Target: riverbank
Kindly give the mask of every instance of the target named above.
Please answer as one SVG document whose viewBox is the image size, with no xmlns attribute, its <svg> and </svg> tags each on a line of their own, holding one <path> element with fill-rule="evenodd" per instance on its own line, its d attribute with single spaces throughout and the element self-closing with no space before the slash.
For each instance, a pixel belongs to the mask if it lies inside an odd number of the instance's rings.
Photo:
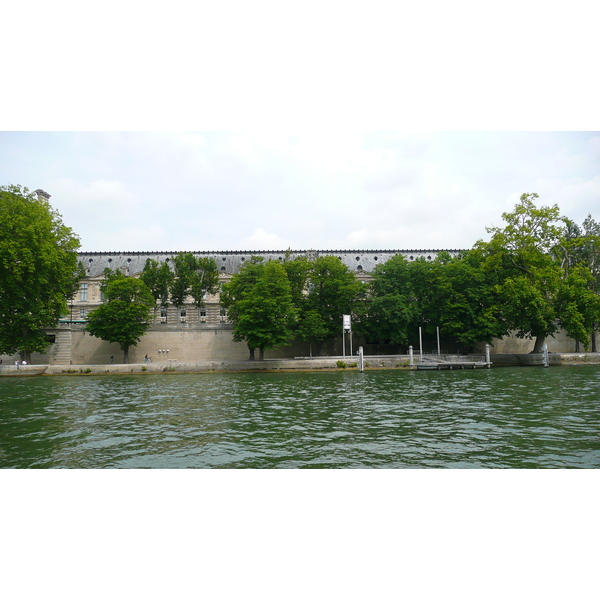
<svg viewBox="0 0 600 600">
<path fill-rule="evenodd" d="M 0 365 L 0 376 L 61 375 L 145 374 L 158 373 L 201 373 L 224 372 L 312 371 L 350 369 L 358 369 L 356 357 L 339 357 L 301 357 L 290 359 L 268 359 L 261 361 L 220 361 L 182 362 L 174 361 L 155 363 L 65 365 Z M 561 366 L 583 364 L 600 364 L 600 353 L 550 353 L 549 358 L 550 366 Z M 365 370 L 384 369 L 409 369 L 409 358 L 406 354 L 392 356 L 365 356 Z M 492 366 L 542 366 L 541 355 L 521 354 L 497 354 L 491 356 Z"/>
</svg>

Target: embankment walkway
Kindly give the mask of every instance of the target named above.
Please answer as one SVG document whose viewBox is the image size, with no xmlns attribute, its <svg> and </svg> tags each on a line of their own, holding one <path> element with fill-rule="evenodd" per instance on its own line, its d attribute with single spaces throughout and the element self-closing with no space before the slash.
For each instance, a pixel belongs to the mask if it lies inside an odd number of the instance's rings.
<svg viewBox="0 0 600 600">
<path fill-rule="evenodd" d="M 0 365 L 0 376 L 53 375 L 145 374 L 156 373 L 199 373 L 222 372 L 258 372 L 330 370 L 357 369 L 357 357 L 301 357 L 290 359 L 266 359 L 262 361 L 220 361 L 182 362 L 174 361 L 153 363 L 64 365 L 27 365 L 18 367 L 14 365 Z M 364 356 L 365 370 L 386 369 L 410 369 L 409 358 L 408 355 Z M 492 367 L 503 366 L 542 366 L 542 355 L 521 354 L 491 354 Z M 550 366 L 582 364 L 600 364 L 600 353 L 549 353 Z"/>
</svg>

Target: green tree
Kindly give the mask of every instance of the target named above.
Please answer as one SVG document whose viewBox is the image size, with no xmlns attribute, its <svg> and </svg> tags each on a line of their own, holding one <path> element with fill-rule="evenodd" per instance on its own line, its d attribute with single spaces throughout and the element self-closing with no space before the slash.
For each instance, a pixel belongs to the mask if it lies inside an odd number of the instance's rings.
<svg viewBox="0 0 600 600">
<path fill-rule="evenodd" d="M 592 352 L 596 352 L 596 333 L 600 320 L 600 313 L 595 313 L 595 299 L 592 294 L 600 295 L 600 225 L 589 214 L 584 221 L 581 228 L 572 221 L 566 218 L 563 239 L 554 250 L 554 254 L 564 272 L 563 278 L 566 289 L 561 292 L 561 300 L 562 304 L 560 314 L 565 315 L 565 319 L 573 321 L 573 315 L 566 317 L 569 313 L 564 307 L 564 298 L 578 290 L 579 317 L 574 321 L 585 322 L 588 329 L 587 334 L 582 339 L 591 338 Z M 585 292 L 581 286 L 582 278 L 587 282 Z M 573 280 L 577 281 L 579 285 L 572 287 Z M 579 271 L 572 278 L 573 270 Z M 579 344 L 580 337 L 574 336 Z M 582 273 L 582 267 L 586 272 Z M 588 344 L 584 342 L 587 349 Z"/>
<path fill-rule="evenodd" d="M 589 347 L 590 335 L 593 344 L 594 338 L 593 333 L 600 317 L 600 296 L 594 288 L 594 278 L 589 268 L 581 263 L 572 267 L 567 275 L 561 283 L 557 296 L 557 311 L 560 316 L 561 326 L 576 340 L 583 343 L 586 349 Z"/>
<path fill-rule="evenodd" d="M 384 263 L 377 266 L 372 273 L 373 278 L 369 285 L 369 297 L 366 303 L 366 313 L 363 318 L 365 332 L 368 339 L 375 340 L 379 343 L 404 345 L 408 344 L 409 336 L 416 323 L 418 311 L 418 304 L 414 294 L 411 278 L 411 264 L 401 255 L 395 255 Z"/>
<path fill-rule="evenodd" d="M 140 278 L 148 287 L 157 305 L 161 307 L 166 307 L 169 302 L 170 289 L 173 283 L 174 277 L 173 272 L 171 271 L 167 262 L 161 264 L 157 261 L 149 258 L 146 262 L 144 269 L 140 276 Z"/>
<path fill-rule="evenodd" d="M 192 297 L 195 305 L 200 308 L 204 303 L 204 298 L 207 293 L 216 293 L 219 283 L 219 277 L 216 262 L 210 258 L 197 258 L 191 253 L 180 253 L 173 259 L 174 269 L 174 277 L 170 286 L 171 301 L 175 306 L 180 307 L 184 305 L 188 296 Z"/>
<path fill-rule="evenodd" d="M 406 346 L 420 326 L 426 335 L 434 336 L 438 327 L 443 338 L 470 347 L 476 342 L 487 341 L 504 334 L 506 330 L 498 316 L 497 298 L 493 292 L 493 283 L 481 269 L 476 257 L 470 253 L 454 258 L 442 251 L 433 262 L 421 258 L 409 263 L 401 254 L 374 268 L 366 314 L 364 320 L 367 337 L 381 342 Z"/>
<path fill-rule="evenodd" d="M 292 298 L 292 289 L 285 268 L 277 261 L 262 262 L 254 259 L 245 264 L 224 288 L 221 297 L 221 304 L 228 309 L 228 317 L 233 323 L 234 330 L 233 337 L 235 341 L 246 341 L 250 352 L 250 359 L 254 360 L 254 350 L 258 347 L 260 360 L 264 359 L 265 350 L 285 345 L 292 340 L 298 312 Z"/>
<path fill-rule="evenodd" d="M 45 329 L 55 327 L 60 317 L 68 313 L 67 301 L 75 293 L 81 273 L 77 252 L 80 245 L 79 239 L 69 227 L 65 226 L 60 215 L 50 205 L 48 201 L 33 194 L 25 187 L 10 185 L 0 187 L 0 353 L 12 354 L 18 352 L 23 360 L 31 361 L 31 352 L 43 352 L 49 344 Z"/>
<path fill-rule="evenodd" d="M 421 313 L 426 315 L 430 334 L 435 327 L 439 327 L 442 337 L 455 341 L 464 346 L 471 347 L 477 342 L 491 342 L 493 338 L 500 338 L 508 332 L 502 319 L 498 295 L 494 288 L 495 277 L 482 270 L 476 254 L 467 253 L 454 259 L 442 252 L 430 265 L 430 275 L 428 305 L 421 308 Z"/>
<path fill-rule="evenodd" d="M 217 292 L 219 288 L 219 277 L 217 265 L 214 259 L 204 257 L 196 258 L 196 266 L 191 278 L 189 293 L 193 299 L 196 307 L 204 306 L 206 294 L 213 294 Z"/>
<path fill-rule="evenodd" d="M 504 228 L 486 228 L 492 235 L 490 242 L 478 242 L 474 248 L 482 259 L 482 268 L 488 273 L 494 272 L 497 278 L 496 289 L 501 307 L 502 317 L 508 329 L 514 331 L 518 337 L 535 339 L 533 352 L 540 353 L 547 337 L 553 335 L 559 328 L 559 315 L 557 311 L 557 297 L 562 277 L 561 265 L 552 257 L 552 251 L 562 243 L 564 221 L 557 206 L 537 208 L 534 201 L 539 197 L 535 194 L 522 194 L 520 201 L 511 213 L 503 213 L 502 217 L 506 224 Z"/>
<path fill-rule="evenodd" d="M 593 237 L 581 236 L 581 230 L 565 217 L 561 217 L 558 206 L 537 208 L 534 201 L 538 198 L 538 194 L 523 194 L 514 211 L 501 215 L 507 224 L 504 228 L 488 228 L 493 237 L 488 243 L 478 242 L 475 248 L 482 258 L 482 266 L 488 273 L 495 272 L 497 278 L 496 289 L 501 307 L 502 317 L 508 329 L 515 331 L 518 337 L 535 338 L 533 353 L 540 353 L 547 337 L 552 335 L 562 327 L 573 339 L 586 343 L 589 331 L 584 335 L 584 327 L 593 328 L 599 317 L 594 317 L 596 304 L 593 300 L 594 277 L 590 267 L 583 258 L 585 254 L 584 249 Z"/>
<path fill-rule="evenodd" d="M 317 354 L 320 354 L 322 342 L 328 339 L 338 337 L 342 332 L 342 315 L 347 314 L 358 316 L 358 305 L 365 292 L 364 286 L 348 268 L 335 256 L 324 256 L 316 259 L 311 265 L 307 279 L 308 293 L 301 306 L 300 323 L 300 334 L 304 340 L 317 344 Z"/>
<path fill-rule="evenodd" d="M 107 301 L 89 314 L 86 329 L 91 335 L 112 343 L 118 343 L 124 354 L 124 364 L 129 363 L 129 347 L 137 345 L 152 323 L 152 309 L 155 303 L 153 296 L 145 283 L 140 279 L 126 276 L 119 272 L 111 272 L 108 268 L 105 272 L 107 276 L 102 288 Z"/>
</svg>

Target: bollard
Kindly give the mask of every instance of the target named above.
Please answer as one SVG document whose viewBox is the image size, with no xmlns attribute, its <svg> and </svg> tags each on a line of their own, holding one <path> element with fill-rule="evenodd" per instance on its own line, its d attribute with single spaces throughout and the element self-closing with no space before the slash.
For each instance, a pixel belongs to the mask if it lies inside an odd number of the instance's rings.
<svg viewBox="0 0 600 600">
<path fill-rule="evenodd" d="M 409 346 L 409 366 L 412 367 L 414 366 L 413 347 L 411 346 Z"/>
<path fill-rule="evenodd" d="M 359 370 L 360 372 L 364 372 L 364 364 L 363 347 L 359 345 L 358 354 L 358 360 Z"/>
<path fill-rule="evenodd" d="M 490 348 L 489 344 L 486 344 L 485 351 L 486 360 L 486 364 L 488 369 L 491 367 L 490 352 Z"/>
</svg>

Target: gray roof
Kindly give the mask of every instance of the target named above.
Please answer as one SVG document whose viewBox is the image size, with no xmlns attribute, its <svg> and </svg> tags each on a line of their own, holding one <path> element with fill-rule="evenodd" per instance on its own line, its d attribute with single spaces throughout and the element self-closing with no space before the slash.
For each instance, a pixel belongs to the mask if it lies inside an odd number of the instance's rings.
<svg viewBox="0 0 600 600">
<path fill-rule="evenodd" d="M 288 256 L 292 259 L 302 256 L 313 258 L 320 256 L 337 256 L 350 269 L 356 272 L 371 272 L 377 265 L 385 262 L 394 256 L 400 254 L 411 260 L 423 257 L 428 260 L 433 260 L 439 252 L 445 251 L 454 256 L 463 250 L 458 249 L 446 250 L 437 249 L 393 250 L 312 250 L 236 251 L 195 251 L 191 253 L 198 257 L 205 257 L 214 258 L 220 272 L 232 274 L 236 273 L 246 261 L 255 256 L 261 257 L 265 260 L 283 260 Z M 80 252 L 79 257 L 86 270 L 89 277 L 102 275 L 105 268 L 128 268 L 131 276 L 143 271 L 147 259 L 151 258 L 161 263 L 165 261 L 171 261 L 180 252 L 158 251 L 143 252 L 135 251 L 133 252 Z"/>
</svg>

